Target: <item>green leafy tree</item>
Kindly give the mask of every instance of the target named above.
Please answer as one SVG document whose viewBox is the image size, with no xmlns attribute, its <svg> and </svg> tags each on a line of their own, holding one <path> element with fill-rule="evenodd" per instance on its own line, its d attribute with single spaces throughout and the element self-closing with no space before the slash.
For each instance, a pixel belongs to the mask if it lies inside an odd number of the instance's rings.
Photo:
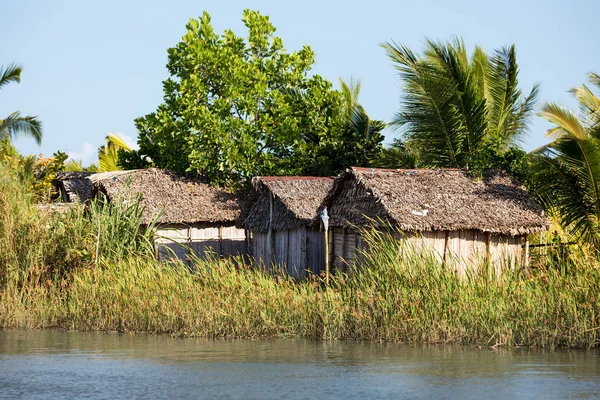
<svg viewBox="0 0 600 400">
<path fill-rule="evenodd" d="M 248 37 L 244 39 L 227 30 L 221 35 L 214 32 L 209 15 L 205 12 L 199 20 L 190 19 L 181 42 L 168 50 L 169 59 L 167 68 L 172 77 L 163 82 L 164 101 L 155 112 L 135 120 L 139 135 L 139 150 L 122 157 L 121 164 L 128 168 L 139 168 L 150 164 L 180 173 L 188 173 L 205 176 L 214 183 L 224 183 L 259 175 L 301 174 L 306 173 L 327 174 L 336 173 L 340 163 L 330 161 L 331 155 L 343 152 L 354 143 L 358 146 L 362 144 L 346 131 L 342 94 L 332 89 L 332 84 L 318 75 L 308 76 L 314 61 L 314 53 L 308 46 L 291 53 L 285 51 L 282 40 L 274 35 L 275 29 L 268 17 L 247 9 L 243 13 L 243 21 L 248 30 Z"/>
<path fill-rule="evenodd" d="M 531 177 L 536 194 L 545 207 L 558 216 L 564 228 L 577 238 L 600 247 L 600 99 L 586 85 L 571 91 L 578 100 L 580 108 L 579 116 L 570 110 L 553 103 L 545 103 L 540 115 L 556 126 L 546 133 L 555 140 L 532 152 Z M 600 89 L 600 76 L 590 73 L 590 81 Z"/>
<path fill-rule="evenodd" d="M 497 50 L 491 58 L 480 47 L 476 47 L 473 55 L 469 58 L 462 39 L 449 43 L 439 43 L 427 39 L 422 57 L 407 47 L 393 42 L 383 45 L 405 84 L 401 110 L 391 124 L 401 130 L 404 138 L 403 144 L 426 165 L 438 167 L 456 167 L 477 170 L 500 166 L 506 163 L 505 154 L 513 149 L 517 149 L 519 141 L 525 133 L 538 93 L 538 85 L 534 86 L 528 95 L 524 96 L 518 86 L 518 69 L 514 46 Z"/>
<path fill-rule="evenodd" d="M 35 139 L 38 144 L 40 144 L 42 139 L 42 125 L 36 116 L 22 116 L 19 111 L 15 111 L 4 119 L 0 119 L 0 139 L 6 136 L 14 138 L 23 136 L 24 137 L 31 137 Z M 22 69 L 19 65 L 11 64 L 6 67 L 0 66 L 0 88 L 11 83 L 19 83 Z"/>
</svg>

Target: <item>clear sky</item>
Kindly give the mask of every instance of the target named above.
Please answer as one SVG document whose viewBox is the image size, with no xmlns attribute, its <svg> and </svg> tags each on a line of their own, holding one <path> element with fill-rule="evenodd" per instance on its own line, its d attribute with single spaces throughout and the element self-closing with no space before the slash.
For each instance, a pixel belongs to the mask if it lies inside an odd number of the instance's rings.
<svg viewBox="0 0 600 400">
<path fill-rule="evenodd" d="M 0 117 L 18 109 L 25 115 L 38 115 L 44 125 L 44 137 L 41 149 L 31 139 L 18 139 L 15 144 L 21 152 L 51 154 L 57 150 L 66 151 L 87 163 L 95 161 L 95 152 L 109 130 L 136 140 L 133 119 L 155 110 L 162 99 L 162 82 L 166 77 L 167 48 L 174 46 L 184 33 L 187 20 L 208 10 L 217 33 L 229 28 L 242 37 L 246 34 L 241 19 L 243 9 L 250 8 L 270 16 L 288 52 L 308 44 L 315 50 L 317 63 L 312 70 L 337 84 L 338 77 L 354 77 L 362 80 L 361 102 L 372 118 L 390 121 L 399 108 L 400 83 L 390 62 L 379 44 L 391 40 L 403 43 L 415 50 L 421 50 L 424 37 L 447 40 L 456 35 L 464 39 L 470 50 L 477 44 L 489 51 L 515 43 L 520 71 L 520 87 L 527 93 L 535 82 L 542 84 L 540 102 L 552 101 L 576 108 L 576 103 L 567 90 L 586 82 L 588 71 L 600 72 L 600 55 L 597 34 L 600 0 L 555 0 L 459 1 L 437 0 L 403 1 L 258 1 L 126 0 L 114 1 L 21 0 L 6 2 L 2 7 L 2 52 L 0 63 L 16 62 L 23 65 L 22 83 L 6 86 L 0 93 Z M 550 125 L 535 116 L 524 148 L 531 149 L 545 143 L 544 132 Z M 390 142 L 396 133 L 389 131 L 386 140 Z"/>
</svg>

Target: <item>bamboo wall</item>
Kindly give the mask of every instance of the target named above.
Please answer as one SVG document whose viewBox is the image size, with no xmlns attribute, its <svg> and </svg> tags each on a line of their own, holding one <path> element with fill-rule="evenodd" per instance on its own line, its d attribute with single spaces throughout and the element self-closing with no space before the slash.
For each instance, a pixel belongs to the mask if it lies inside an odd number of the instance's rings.
<svg viewBox="0 0 600 400">
<path fill-rule="evenodd" d="M 247 248 L 246 231 L 230 225 L 226 226 L 203 223 L 197 223 L 191 225 L 173 224 L 160 226 L 157 232 L 155 241 L 159 260 L 169 260 L 176 258 L 187 261 L 190 254 L 190 250 L 196 255 L 200 257 L 204 257 L 210 252 L 222 257 L 244 255 L 248 253 Z"/>
<path fill-rule="evenodd" d="M 286 230 L 274 231 L 270 233 L 253 232 L 252 244 L 255 261 L 259 266 L 264 267 L 270 270 L 273 268 L 286 272 L 293 277 L 304 277 L 308 271 L 317 274 L 324 270 L 325 264 L 324 235 L 320 232 L 310 230 L 303 226 L 299 228 Z"/>
<path fill-rule="evenodd" d="M 527 262 L 522 246 L 522 242 L 526 236 L 513 236 L 492 234 L 473 230 L 458 231 L 410 232 L 398 233 L 398 238 L 406 242 L 403 251 L 427 252 L 442 264 L 454 267 L 459 274 L 464 275 L 469 271 L 473 271 L 488 260 L 495 266 L 498 273 L 504 268 L 513 268 L 518 264 Z M 365 250 L 365 245 L 360 235 L 355 229 L 347 228 L 333 228 L 330 235 L 332 253 L 330 256 L 335 268 L 342 271 L 347 271 L 349 266 L 353 264 L 360 255 L 360 249 Z"/>
</svg>

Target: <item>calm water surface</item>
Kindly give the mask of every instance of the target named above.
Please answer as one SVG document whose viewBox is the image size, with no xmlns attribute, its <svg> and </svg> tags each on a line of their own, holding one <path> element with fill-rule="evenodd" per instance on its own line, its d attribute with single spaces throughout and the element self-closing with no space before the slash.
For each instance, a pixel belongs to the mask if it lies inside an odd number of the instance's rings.
<svg viewBox="0 0 600 400">
<path fill-rule="evenodd" d="M 60 331 L 0 331 L 0 397 L 35 399 L 58 398 L 79 398 L 128 399 L 132 398 L 169 399 L 189 398 L 256 399 L 270 398 L 287 399 L 389 399 L 412 398 L 419 399 L 556 398 L 600 398 L 600 354 L 596 351 L 546 351 L 523 349 L 495 351 L 462 347 L 429 347 L 389 344 L 342 342 L 320 342 L 300 340 L 236 341 L 189 339 L 175 339 L 167 336 L 64 332 Z"/>
</svg>

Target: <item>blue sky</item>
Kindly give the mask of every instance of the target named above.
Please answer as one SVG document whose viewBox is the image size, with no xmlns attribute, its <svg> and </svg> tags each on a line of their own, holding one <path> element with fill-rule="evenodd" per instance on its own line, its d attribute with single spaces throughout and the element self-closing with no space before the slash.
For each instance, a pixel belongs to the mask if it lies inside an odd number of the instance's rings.
<svg viewBox="0 0 600 400">
<path fill-rule="evenodd" d="M 95 150 L 103 141 L 108 130 L 136 139 L 133 119 L 155 110 L 162 99 L 162 82 L 166 77 L 167 48 L 174 46 L 184 33 L 188 19 L 209 11 L 217 33 L 230 28 L 239 35 L 246 35 L 241 19 L 243 9 L 251 8 L 270 16 L 288 51 L 296 50 L 307 44 L 315 50 L 317 62 L 312 70 L 337 84 L 338 77 L 354 77 L 362 80 L 361 102 L 372 118 L 390 121 L 399 108 L 400 82 L 379 43 L 392 40 L 406 44 L 415 50 L 421 50 L 424 37 L 447 40 L 456 35 L 464 39 L 469 50 L 478 44 L 489 52 L 504 45 L 515 44 L 520 68 L 520 87 L 527 93 L 536 82 L 541 84 L 541 102 L 552 101 L 576 108 L 576 103 L 567 90 L 585 82 L 588 71 L 600 72 L 600 57 L 596 33 L 600 4 L 598 0 L 546 1 L 455 1 L 441 0 L 356 2 L 352 1 L 196 1 L 178 0 L 164 1 L 130 0 L 93 2 L 87 1 L 43 1 L 21 0 L 3 4 L 3 33 L 1 63 L 17 62 L 23 65 L 22 83 L 5 87 L 0 93 L 0 116 L 19 110 L 26 115 L 38 115 L 44 124 L 44 138 L 41 148 L 29 139 L 16 140 L 17 148 L 24 153 L 51 155 L 57 149 L 65 151 L 87 163 L 95 161 Z M 544 132 L 550 125 L 535 116 L 524 148 L 531 149 L 545 143 Z M 389 131 L 386 140 L 390 142 L 396 133 Z"/>
</svg>

